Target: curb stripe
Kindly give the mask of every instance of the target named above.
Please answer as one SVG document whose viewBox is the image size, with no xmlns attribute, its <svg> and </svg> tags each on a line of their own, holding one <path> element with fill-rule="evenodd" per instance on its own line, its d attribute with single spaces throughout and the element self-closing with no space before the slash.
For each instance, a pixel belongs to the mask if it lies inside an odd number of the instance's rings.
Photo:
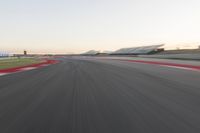
<svg viewBox="0 0 200 133">
<path fill-rule="evenodd" d="M 30 70 L 38 68 L 39 67 L 27 67 L 25 68 L 21 68 L 20 71 L 23 71 Z"/>
<path fill-rule="evenodd" d="M 55 64 L 59 62 L 58 60 L 46 60 L 45 62 L 34 64 L 29 65 L 20 67 L 11 68 L 0 70 L 0 76 L 6 75 L 12 73 L 24 71 L 36 69 L 41 67 L 45 67 L 51 65 L 51 64 Z"/>
<path fill-rule="evenodd" d="M 191 65 L 185 64 L 181 64 L 173 63 L 163 62 L 151 61 L 137 60 L 129 60 L 117 59 L 113 59 L 111 60 L 116 60 L 125 61 L 139 63 L 150 64 L 163 66 L 176 68 L 183 69 L 191 70 L 200 71 L 200 66 Z"/>
<path fill-rule="evenodd" d="M 200 70 L 189 68 L 184 67 L 172 66 L 164 65 L 160 65 L 160 66 L 172 68 L 181 69 L 194 71 L 198 71 Z"/>
<path fill-rule="evenodd" d="M 0 76 L 7 75 L 7 73 L 0 73 Z"/>
</svg>

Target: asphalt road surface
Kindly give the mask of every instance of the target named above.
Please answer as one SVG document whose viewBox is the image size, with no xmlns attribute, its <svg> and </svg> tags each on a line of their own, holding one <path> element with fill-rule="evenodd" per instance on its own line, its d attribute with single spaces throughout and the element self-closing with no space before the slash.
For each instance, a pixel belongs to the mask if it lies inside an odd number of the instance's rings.
<svg viewBox="0 0 200 133">
<path fill-rule="evenodd" d="M 106 60 L 64 58 L 61 63 L 29 71 L 2 76 L 0 78 L 0 133 L 200 133 L 200 72 L 147 64 L 134 63 L 122 61 Z"/>
</svg>

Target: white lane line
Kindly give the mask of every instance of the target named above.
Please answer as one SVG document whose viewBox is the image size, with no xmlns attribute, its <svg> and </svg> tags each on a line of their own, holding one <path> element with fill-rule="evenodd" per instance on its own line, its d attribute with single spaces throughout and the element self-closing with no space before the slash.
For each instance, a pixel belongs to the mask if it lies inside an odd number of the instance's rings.
<svg viewBox="0 0 200 133">
<path fill-rule="evenodd" d="M 163 65 L 159 65 L 161 66 L 173 68 L 180 69 L 188 70 L 193 71 L 198 71 L 198 70 L 191 68 L 182 67 L 176 66 Z"/>
<path fill-rule="evenodd" d="M 7 75 L 7 73 L 0 73 L 0 76 Z"/>
<path fill-rule="evenodd" d="M 23 71 L 35 69 L 38 67 L 27 67 L 25 68 L 21 68 L 20 71 Z"/>
</svg>

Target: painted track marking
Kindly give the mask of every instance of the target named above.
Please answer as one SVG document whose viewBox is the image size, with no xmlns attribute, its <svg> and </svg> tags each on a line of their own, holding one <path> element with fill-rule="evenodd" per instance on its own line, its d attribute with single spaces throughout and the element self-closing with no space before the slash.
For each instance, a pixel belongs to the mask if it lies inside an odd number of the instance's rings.
<svg viewBox="0 0 200 133">
<path fill-rule="evenodd" d="M 200 72 L 199 70 L 190 68 L 183 67 L 173 66 L 165 65 L 161 65 L 159 66 L 172 68 L 180 69 L 193 71 L 197 71 Z"/>
<path fill-rule="evenodd" d="M 23 71 L 30 70 L 38 68 L 39 67 L 27 67 L 25 68 L 21 68 L 20 71 Z"/>
<path fill-rule="evenodd" d="M 0 73 L 0 77 L 1 76 L 7 75 L 7 73 Z"/>
</svg>

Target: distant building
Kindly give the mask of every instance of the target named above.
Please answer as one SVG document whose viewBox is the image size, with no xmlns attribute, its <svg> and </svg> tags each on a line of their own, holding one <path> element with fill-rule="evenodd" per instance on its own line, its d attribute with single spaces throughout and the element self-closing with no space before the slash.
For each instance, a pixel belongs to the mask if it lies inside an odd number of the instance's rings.
<svg viewBox="0 0 200 133">
<path fill-rule="evenodd" d="M 3 57 L 8 57 L 9 55 L 9 53 L 4 51 L 0 51 L 0 58 Z"/>
<path fill-rule="evenodd" d="M 96 55 L 97 55 L 101 52 L 99 51 L 91 50 L 89 51 L 88 51 L 84 53 L 80 54 L 83 55 L 91 55 L 89 56 Z"/>
<path fill-rule="evenodd" d="M 24 56 L 28 55 L 27 54 L 27 51 L 25 49 L 24 51 Z"/>
</svg>

